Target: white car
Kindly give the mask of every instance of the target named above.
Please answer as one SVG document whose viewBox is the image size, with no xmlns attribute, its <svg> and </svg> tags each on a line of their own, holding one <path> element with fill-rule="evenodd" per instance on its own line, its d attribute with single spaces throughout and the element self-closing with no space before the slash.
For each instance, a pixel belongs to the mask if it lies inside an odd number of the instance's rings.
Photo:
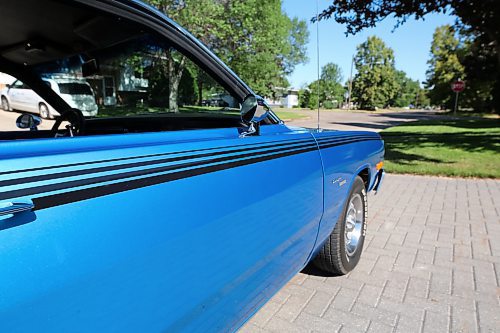
<svg viewBox="0 0 500 333">
<path fill-rule="evenodd" d="M 42 118 L 52 119 L 60 114 L 49 105 L 48 103 L 21 81 L 16 80 L 0 92 L 0 100 L 2 109 L 6 111 L 16 110 L 30 112 L 39 113 Z M 98 107 L 96 103 L 94 93 L 90 85 L 85 80 L 71 79 L 44 79 L 44 81 L 72 107 L 80 110 L 85 117 L 89 117 L 96 116 L 98 112 Z"/>
</svg>

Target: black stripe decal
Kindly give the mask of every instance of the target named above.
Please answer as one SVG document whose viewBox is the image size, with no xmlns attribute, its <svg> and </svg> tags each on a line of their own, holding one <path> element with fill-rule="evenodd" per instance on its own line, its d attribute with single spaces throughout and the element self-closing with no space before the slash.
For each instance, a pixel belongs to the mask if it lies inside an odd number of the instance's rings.
<svg viewBox="0 0 500 333">
<path fill-rule="evenodd" d="M 0 200 L 16 197 L 20 197 L 61 190 L 75 187 L 91 185 L 103 182 L 106 182 L 135 177 L 162 172 L 166 172 L 191 167 L 195 167 L 211 163 L 218 163 L 242 158 L 255 156 L 257 153 L 248 153 L 235 156 L 229 156 L 199 161 L 191 162 L 159 167 L 143 170 L 132 171 L 109 175 L 90 178 L 86 179 L 82 179 L 53 184 L 43 185 L 31 188 L 7 191 L 0 193 Z M 315 143 L 301 145 L 265 151 L 265 153 L 275 153 L 289 149 L 295 149 L 307 147 L 317 148 Z"/>
<path fill-rule="evenodd" d="M 209 148 L 190 150 L 174 152 L 153 154 L 138 156 L 127 157 L 94 161 L 83 162 L 50 166 L 8 171 L 4 172 L 0 172 L 0 176 L 3 175 L 20 173 L 25 172 L 31 172 L 38 171 L 55 169 L 67 167 L 72 167 L 90 165 L 102 163 L 117 162 L 137 159 L 159 157 L 167 156 L 171 155 L 192 153 L 225 149 L 255 146 L 259 144 L 257 143 L 253 144 L 219 147 L 213 148 Z M 288 140 L 291 142 L 296 141 L 298 142 L 307 140 Z"/>
<path fill-rule="evenodd" d="M 161 157 L 180 154 L 184 154 L 201 152 L 219 150 L 246 147 L 258 147 L 263 148 L 267 147 L 259 143 L 254 143 L 252 144 L 244 145 L 226 146 L 213 148 L 209 148 L 190 150 L 166 153 L 153 154 L 147 155 L 128 157 L 84 162 L 75 163 L 58 165 L 25 169 L 15 170 L 0 172 L 0 176 L 5 175 L 27 172 L 31 172 L 56 169 L 67 167 L 72 167 L 90 165 L 103 163 L 116 162 L 139 159 L 148 158 Z M 319 142 L 327 140 L 356 137 L 352 135 L 338 135 L 338 136 L 326 138 L 320 138 L 316 140 Z M 299 143 L 313 140 L 312 136 L 310 139 L 298 139 L 288 140 L 287 143 Z M 364 134 L 362 135 L 355 135 L 358 136 L 374 137 L 371 135 Z M 273 147 L 273 144 L 269 143 L 268 147 Z M 282 142 L 281 140 L 276 142 Z"/>
<path fill-rule="evenodd" d="M 149 166 L 159 164 L 169 163 L 198 158 L 217 156 L 242 152 L 249 151 L 261 150 L 269 148 L 283 147 L 307 142 L 314 143 L 313 138 L 305 140 L 291 140 L 283 143 L 270 145 L 270 144 L 247 148 L 228 150 L 224 151 L 192 155 L 182 156 L 156 160 L 139 162 L 101 167 L 55 173 L 21 178 L 11 179 L 0 181 L 0 186 L 7 186 L 24 184 L 61 178 L 79 176 L 102 172 L 106 172 L 138 167 Z M 330 138 L 327 140 L 322 140 L 322 142 L 330 142 L 339 140 L 339 138 Z M 265 153 L 263 150 L 258 153 Z"/>
<path fill-rule="evenodd" d="M 268 156 L 262 156 L 244 160 L 238 160 L 223 164 L 209 166 L 181 171 L 140 179 L 133 180 L 122 183 L 115 183 L 108 185 L 100 186 L 88 189 L 82 189 L 71 192 L 52 195 L 33 199 L 35 210 L 39 210 L 89 199 L 132 190 L 192 177 L 256 163 L 317 150 L 317 147 L 312 147 L 290 152 L 284 152 Z"/>
<path fill-rule="evenodd" d="M 146 187 L 160 184 L 182 179 L 243 166 L 285 157 L 300 154 L 317 150 L 316 146 L 312 147 L 306 147 L 302 149 L 283 152 L 271 155 L 261 156 L 251 158 L 243 160 L 234 160 L 227 163 L 196 168 L 139 179 L 105 185 L 41 197 L 33 199 L 35 206 L 35 210 L 39 210 L 94 198 Z M 363 139 L 354 139 L 342 142 L 332 143 L 323 146 L 322 148 L 329 148 L 356 142 L 378 140 L 377 138 L 369 138 Z M 214 162 L 206 162 L 205 164 Z"/>
<path fill-rule="evenodd" d="M 84 175 L 101 172 L 107 172 L 130 168 L 140 167 L 181 161 L 199 158 L 216 156 L 242 152 L 259 150 L 272 147 L 278 147 L 289 146 L 307 142 L 314 143 L 312 139 L 288 143 L 283 143 L 271 146 L 265 146 L 239 149 L 193 155 L 180 156 L 156 160 L 139 162 L 101 167 L 56 173 L 51 174 L 34 176 L 22 178 L 0 181 L 0 186 L 6 186 L 24 184 L 33 182 L 50 180 L 54 179 Z"/>
<path fill-rule="evenodd" d="M 365 138 L 353 138 L 348 140 L 342 141 L 345 143 L 343 144 L 348 144 L 353 143 L 367 141 L 380 141 L 380 139 L 379 138 L 367 137 Z M 333 144 L 334 145 L 327 143 L 320 143 L 319 146 L 320 149 L 325 149 L 337 146 L 339 145 Z"/>
</svg>

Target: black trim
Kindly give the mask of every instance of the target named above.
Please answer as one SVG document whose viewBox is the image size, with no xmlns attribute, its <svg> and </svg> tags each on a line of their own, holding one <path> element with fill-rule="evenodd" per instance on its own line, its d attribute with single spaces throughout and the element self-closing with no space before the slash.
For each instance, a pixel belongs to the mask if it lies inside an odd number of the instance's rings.
<svg viewBox="0 0 500 333">
<path fill-rule="evenodd" d="M 277 149 L 278 153 L 264 156 L 260 156 L 242 160 L 233 160 L 226 163 L 173 172 L 168 174 L 158 175 L 145 178 L 121 182 L 73 191 L 46 196 L 33 199 L 35 206 L 35 210 L 40 210 L 80 201 L 132 190 L 151 186 L 196 176 L 262 162 L 280 158 L 309 152 L 317 150 L 318 146 L 307 147 L 310 145 L 305 145 L 302 149 L 291 150 L 283 152 L 284 149 Z M 367 138 L 352 139 L 344 141 L 322 145 L 322 149 L 363 141 L 379 140 L 373 137 Z M 197 165 L 190 165 L 190 167 L 211 163 L 216 163 L 229 159 L 227 158 L 220 158 L 214 160 L 195 162 Z M 175 166 L 178 168 L 169 167 L 173 170 L 187 167 L 181 167 Z"/>
<path fill-rule="evenodd" d="M 83 162 L 57 165 L 33 168 L 0 172 L 0 176 L 5 175 L 21 173 L 56 169 L 60 168 L 81 166 L 98 164 L 103 163 L 126 161 L 146 158 L 161 157 L 180 154 L 194 153 L 218 150 L 229 149 L 244 147 L 251 147 L 262 148 L 273 147 L 273 143 L 269 142 L 264 145 L 260 143 L 255 143 L 244 145 L 226 146 L 220 147 L 199 149 L 165 153 L 153 154 L 129 157 Z M 364 135 L 341 135 L 333 137 L 321 138 L 317 139 L 318 143 L 340 139 L 359 137 L 375 138 L 379 139 L 380 138 L 370 135 L 362 134 Z M 314 139 L 312 138 L 308 139 L 300 139 L 288 140 L 283 144 L 289 144 L 307 142 Z M 284 141 L 275 141 L 279 143 Z"/>
<path fill-rule="evenodd" d="M 224 164 L 214 165 L 182 171 L 140 179 L 133 180 L 121 183 L 117 183 L 85 189 L 43 197 L 32 199 L 35 206 L 34 210 L 39 210 L 89 199 L 146 187 L 201 175 L 266 161 L 313 151 L 317 150 L 317 146 L 289 152 L 284 152 L 268 156 L 264 156 L 243 160 L 232 161 Z"/>
<path fill-rule="evenodd" d="M 70 188 L 82 186 L 86 186 L 104 182 L 114 181 L 122 179 L 143 176 L 156 173 L 172 171 L 180 169 L 200 166 L 211 163 L 217 163 L 255 156 L 255 153 L 249 153 L 235 156 L 230 156 L 178 164 L 159 167 L 143 170 L 132 171 L 109 175 L 58 183 L 16 190 L 7 191 L 0 194 L 0 200 L 17 197 L 28 196 L 48 192 L 63 190 Z M 314 150 L 318 149 L 317 145 L 313 142 L 301 145 L 265 151 L 259 154 L 266 154 L 279 152 L 288 149 L 294 149 L 306 147 L 310 147 Z"/>
<path fill-rule="evenodd" d="M 97 164 L 104 163 L 124 161 L 131 160 L 147 158 L 159 157 L 180 154 L 194 153 L 201 152 L 218 150 L 245 147 L 257 146 L 260 143 L 252 143 L 254 144 L 242 145 L 228 146 L 212 148 L 208 148 L 164 153 L 153 154 L 120 158 L 102 160 L 58 165 L 42 167 L 26 169 L 8 171 L 4 172 L 0 172 L 0 176 L 3 175 L 37 171 L 56 169 L 60 168 L 80 166 Z M 312 139 L 293 140 L 289 140 L 290 144 L 295 142 L 308 141 L 313 140 Z"/>
<path fill-rule="evenodd" d="M 241 152 L 259 150 L 269 148 L 287 146 L 295 144 L 308 142 L 311 144 L 315 143 L 311 138 L 306 140 L 292 140 L 295 142 L 284 143 L 273 145 L 269 145 L 245 148 L 193 155 L 182 156 L 146 161 L 100 167 L 49 174 L 33 176 L 29 177 L 0 181 L 0 186 L 7 186 L 23 184 L 40 181 L 52 180 L 53 179 L 77 176 L 86 175 L 94 173 L 113 171 L 124 169 L 168 163 L 199 158 L 216 156 Z M 189 151 L 187 152 L 180 152 L 161 154 L 157 154 L 157 156 L 188 153 L 193 151 Z M 109 162 L 123 159 L 116 159 L 114 160 L 107 160 Z M 102 163 L 100 162 L 91 162 L 88 164 L 98 163 Z M 143 158 L 141 157 L 134 157 L 134 159 Z M 210 149 L 200 151 L 207 151 L 212 149 Z M 86 164 L 78 164 L 82 166 Z M 145 157 L 152 157 L 150 155 Z"/>
<path fill-rule="evenodd" d="M 358 142 L 380 140 L 375 135 L 362 135 L 329 137 L 316 140 L 311 139 L 289 140 L 278 144 L 270 143 L 256 147 L 255 144 L 228 147 L 237 149 L 149 161 L 145 161 L 83 170 L 65 172 L 1 181 L 0 184 L 4 186 L 34 182 L 108 171 L 181 161 L 191 159 L 217 156 L 236 153 L 241 154 L 214 158 L 146 169 L 57 183 L 22 189 L 7 191 L 0 193 L 0 200 L 39 194 L 70 189 L 75 187 L 88 186 L 105 182 L 122 181 L 111 184 L 51 195 L 33 199 L 37 203 L 35 209 L 41 209 L 115 193 L 158 184 L 175 180 L 261 162 L 304 153 Z M 196 151 L 210 151 L 222 148 L 211 148 L 198 150 L 160 154 L 109 160 L 110 161 L 136 159 L 145 157 L 170 155 Z M 59 167 L 100 163 L 105 161 L 93 162 L 64 165 Z M 127 179 L 142 176 L 150 176 L 145 178 L 132 180 Z M 165 172 L 172 172 L 167 174 L 153 175 Z M 216 165 L 208 165 L 208 164 L 220 163 Z M 56 167 L 46 167 L 51 169 Z"/>
</svg>

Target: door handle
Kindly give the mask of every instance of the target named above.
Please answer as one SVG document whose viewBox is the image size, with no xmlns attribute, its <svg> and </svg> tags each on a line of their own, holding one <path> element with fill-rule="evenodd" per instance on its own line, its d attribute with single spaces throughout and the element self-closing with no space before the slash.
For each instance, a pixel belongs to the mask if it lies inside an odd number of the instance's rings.
<svg viewBox="0 0 500 333">
<path fill-rule="evenodd" d="M 30 211 L 35 207 L 32 203 L 17 203 L 9 202 L 7 203 L 0 203 L 0 216 L 15 214 L 23 212 Z"/>
</svg>

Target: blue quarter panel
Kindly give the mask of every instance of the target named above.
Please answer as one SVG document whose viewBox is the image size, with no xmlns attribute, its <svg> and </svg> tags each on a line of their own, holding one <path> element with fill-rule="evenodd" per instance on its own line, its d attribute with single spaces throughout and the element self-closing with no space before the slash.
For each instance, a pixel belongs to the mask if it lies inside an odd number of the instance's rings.
<svg viewBox="0 0 500 333">
<path fill-rule="evenodd" d="M 187 331 L 206 332 L 235 329 L 304 265 L 314 246 L 323 209 L 323 174 L 320 155 L 311 133 L 303 130 L 290 131 L 285 125 L 262 126 L 262 136 L 239 139 L 236 129 L 207 130 L 4 142 L 0 142 L 0 202 L 35 202 L 35 211 L 0 218 L 0 332 L 58 331 L 63 332 L 120 331 Z M 339 171 L 330 164 L 328 173 L 353 171 L 347 160 L 351 158 L 346 152 Z M 340 199 L 340 193 L 328 195 L 329 200 Z M 333 163 L 333 159 L 322 157 L 326 163 Z"/>
<path fill-rule="evenodd" d="M 319 132 L 315 132 L 314 135 L 319 144 L 324 168 L 324 215 L 322 219 L 315 250 L 317 252 L 333 230 L 345 204 L 349 192 L 356 176 L 362 171 L 368 169 L 369 171 L 369 184 L 367 191 L 373 187 L 376 175 L 376 163 L 383 161 L 384 151 L 384 145 L 379 134 L 373 132 L 355 131 L 325 131 Z M 329 139 L 333 139 L 344 140 L 345 144 L 334 146 L 320 143 Z M 345 179 L 345 185 L 341 184 Z"/>
</svg>

